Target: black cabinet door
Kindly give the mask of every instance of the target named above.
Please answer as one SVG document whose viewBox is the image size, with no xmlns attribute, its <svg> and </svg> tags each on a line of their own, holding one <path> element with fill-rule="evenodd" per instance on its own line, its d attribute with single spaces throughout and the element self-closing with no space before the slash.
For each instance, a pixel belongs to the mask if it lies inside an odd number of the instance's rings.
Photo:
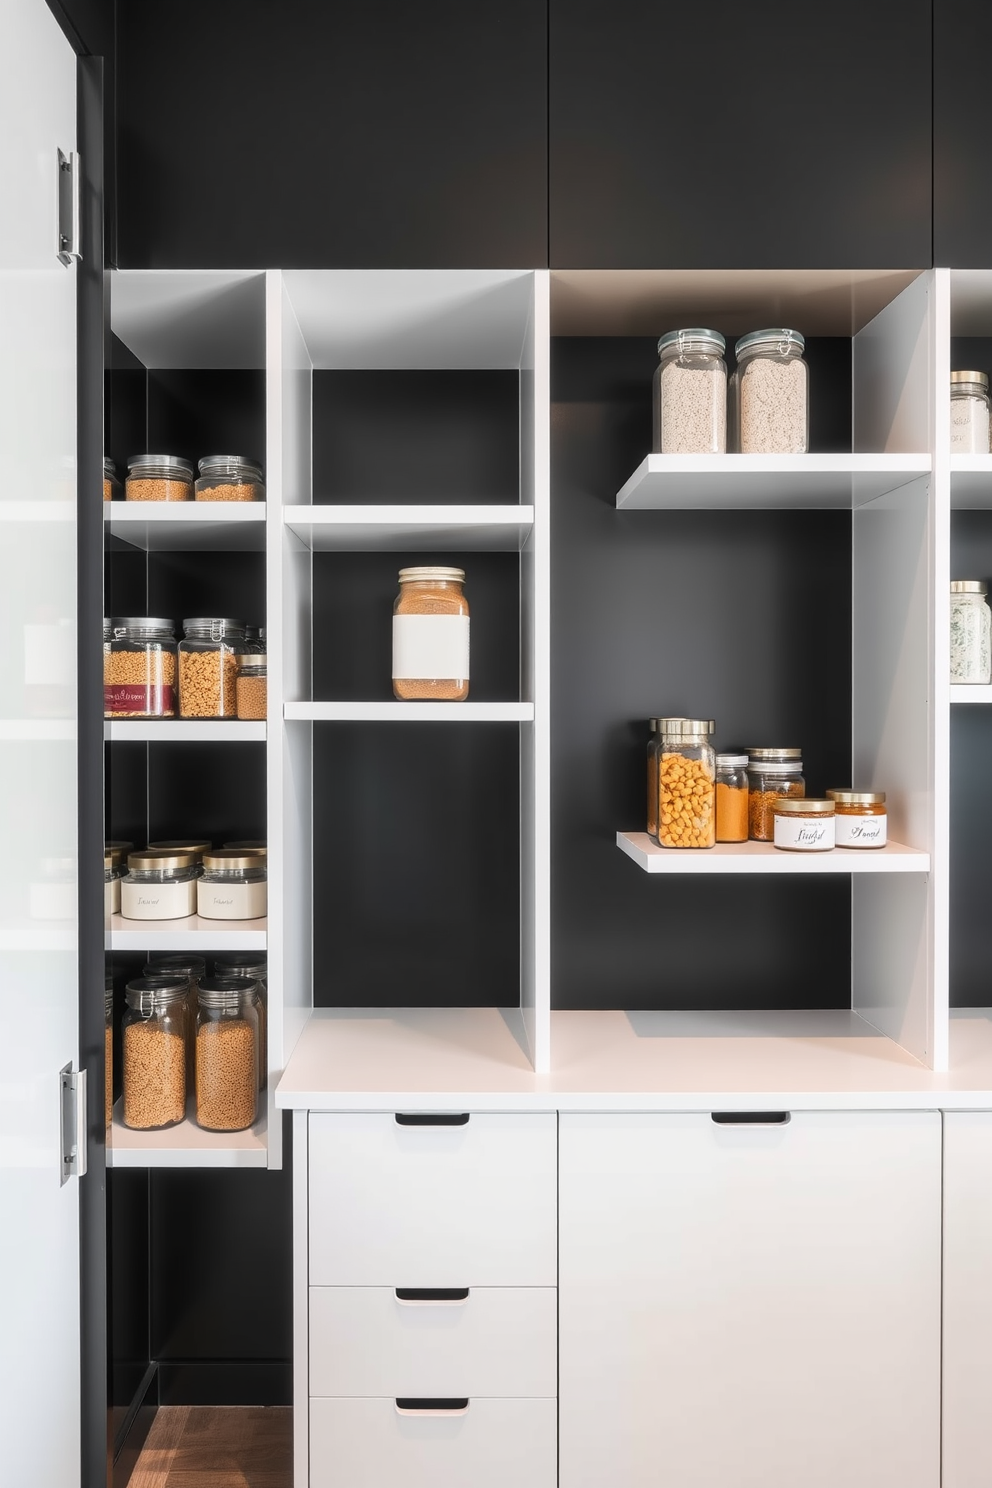
<svg viewBox="0 0 992 1488">
<path fill-rule="evenodd" d="M 119 263 L 131 267 L 356 267 L 529 267 L 547 264 L 547 0 L 502 0 L 488 7 L 451 0 L 306 0 L 120 0 L 118 17 L 119 193 Z"/>
<path fill-rule="evenodd" d="M 992 174 L 989 133 L 988 78 L 992 47 L 992 7 L 987 0 L 934 0 L 934 263 L 947 267 L 992 268 Z"/>
<path fill-rule="evenodd" d="M 628 0 L 550 0 L 550 256 L 555 267 L 927 267 L 931 260 L 931 0 L 845 0 L 800 4 L 793 0 L 712 0 L 707 4 Z"/>
</svg>

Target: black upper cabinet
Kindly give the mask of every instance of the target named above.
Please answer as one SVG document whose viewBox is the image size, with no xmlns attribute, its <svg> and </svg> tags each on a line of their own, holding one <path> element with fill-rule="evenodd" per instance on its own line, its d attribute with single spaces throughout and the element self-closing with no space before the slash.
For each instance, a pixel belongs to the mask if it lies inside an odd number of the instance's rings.
<svg viewBox="0 0 992 1488">
<path fill-rule="evenodd" d="M 651 0 L 550 0 L 550 262 L 555 267 L 925 267 L 931 265 L 932 0 L 842 0 L 798 6 L 794 0 L 724 0 L 679 5 Z M 977 50 L 976 67 L 992 54 L 987 45 Z"/>
<path fill-rule="evenodd" d="M 118 0 L 119 203 L 118 262 L 127 267 L 526 267 L 547 265 L 547 0 L 502 0 L 490 7 L 449 0 L 238 0 Z"/>
<path fill-rule="evenodd" d="M 992 50 L 992 7 L 987 0 L 934 0 L 934 260 L 937 265 L 970 268 L 992 267 L 992 193 L 990 189 L 988 106 L 988 73 Z"/>
</svg>

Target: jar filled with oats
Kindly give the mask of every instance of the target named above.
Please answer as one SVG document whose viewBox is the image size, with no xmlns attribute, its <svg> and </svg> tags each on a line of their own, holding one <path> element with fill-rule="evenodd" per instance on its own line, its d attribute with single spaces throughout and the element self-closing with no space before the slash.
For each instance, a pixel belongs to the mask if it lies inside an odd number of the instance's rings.
<svg viewBox="0 0 992 1488">
<path fill-rule="evenodd" d="M 256 1119 L 259 1084 L 259 1023 L 254 983 L 240 978 L 219 976 L 204 979 L 199 983 L 195 1063 L 196 1121 L 204 1129 L 219 1131 L 237 1131 L 250 1127 Z"/>
<path fill-rule="evenodd" d="M 191 501 L 193 494 L 193 465 L 177 456 L 157 454 L 130 456 L 124 495 L 128 501 L 167 502 Z"/>
<path fill-rule="evenodd" d="M 156 976 L 133 979 L 126 986 L 126 1008 L 122 1023 L 123 1120 L 132 1129 L 149 1130 L 173 1126 L 184 1120 L 186 1105 L 187 984 L 185 977 Z"/>
<path fill-rule="evenodd" d="M 459 568 L 424 566 L 399 570 L 400 591 L 394 605 L 392 633 L 392 674 L 394 694 L 400 700 L 463 701 L 469 696 L 470 619 L 468 603 L 463 591 L 465 572 Z"/>
<path fill-rule="evenodd" d="M 741 454 L 807 453 L 809 446 L 809 401 L 808 368 L 803 356 L 806 341 L 798 331 L 784 328 L 769 328 L 749 333 L 736 343 L 737 370 L 734 385 L 737 406 L 733 420 Z"/>
<path fill-rule="evenodd" d="M 139 617 L 114 618 L 110 623 L 110 638 L 104 640 L 104 701 L 106 718 L 137 719 L 174 718 L 176 711 L 177 648 L 172 619 Z"/>
<path fill-rule="evenodd" d="M 769 748 L 749 748 L 747 752 L 749 838 L 756 841 L 773 842 L 775 829 L 774 807 L 778 798 L 805 798 L 805 782 L 802 772 L 803 765 L 800 748 Z"/>
<path fill-rule="evenodd" d="M 715 752 L 710 740 L 715 728 L 714 721 L 677 717 L 657 719 L 658 803 L 658 844 L 667 848 L 709 848 L 715 845 Z"/>
<path fill-rule="evenodd" d="M 660 338 L 657 344 L 659 363 L 653 381 L 653 451 L 660 453 L 725 453 L 727 446 L 726 416 L 727 410 L 727 368 L 724 360 L 725 340 L 721 334 L 709 329 L 696 327 L 671 331 Z"/>
<path fill-rule="evenodd" d="M 199 464 L 199 476 L 195 483 L 195 500 L 199 502 L 211 501 L 242 502 L 265 501 L 265 492 L 261 467 L 244 455 L 213 455 L 200 459 Z"/>
<path fill-rule="evenodd" d="M 244 622 L 235 619 L 189 618 L 183 620 L 184 636 L 179 645 L 179 715 L 184 718 L 235 718 L 237 713 L 236 688 L 239 667 L 238 658 L 244 646 Z"/>
</svg>

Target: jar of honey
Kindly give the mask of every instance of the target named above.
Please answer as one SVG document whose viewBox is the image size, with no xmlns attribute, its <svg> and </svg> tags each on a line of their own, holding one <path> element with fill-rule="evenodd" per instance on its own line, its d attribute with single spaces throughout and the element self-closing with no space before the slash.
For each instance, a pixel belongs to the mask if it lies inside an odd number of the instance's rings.
<svg viewBox="0 0 992 1488">
<path fill-rule="evenodd" d="M 887 841 L 887 823 L 886 796 L 884 792 L 858 792 L 847 789 L 831 789 L 826 792 L 827 798 L 834 801 L 836 846 L 848 848 L 883 848 Z"/>
</svg>

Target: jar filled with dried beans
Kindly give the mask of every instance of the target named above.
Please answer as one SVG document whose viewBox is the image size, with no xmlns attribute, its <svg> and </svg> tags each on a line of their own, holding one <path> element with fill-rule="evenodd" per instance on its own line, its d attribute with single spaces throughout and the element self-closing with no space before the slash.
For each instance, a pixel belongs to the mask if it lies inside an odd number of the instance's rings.
<svg viewBox="0 0 992 1488">
<path fill-rule="evenodd" d="M 105 718 L 140 719 L 174 718 L 176 710 L 177 647 L 172 620 L 163 618 L 128 617 L 113 619 L 110 624 L 110 639 L 104 643 L 104 700 Z"/>
<path fill-rule="evenodd" d="M 238 719 L 266 721 L 267 715 L 267 657 L 259 654 L 243 655 L 236 681 L 236 711 Z"/>
<path fill-rule="evenodd" d="M 244 623 L 236 619 L 189 618 L 183 620 L 184 636 L 179 645 L 179 711 L 182 718 L 236 718 L 236 690 L 238 670 L 238 654 L 244 642 Z"/>
<path fill-rule="evenodd" d="M 164 502 L 179 502 L 193 500 L 193 467 L 189 462 L 176 456 L 157 454 L 146 454 L 129 457 L 125 489 L 126 501 Z"/>
<path fill-rule="evenodd" d="M 658 718 L 658 843 L 665 848 L 709 848 L 715 845 L 715 754 L 710 740 L 715 728 L 714 721 L 677 717 Z"/>
<path fill-rule="evenodd" d="M 724 358 L 726 341 L 720 333 L 706 328 L 695 327 L 671 331 L 660 338 L 657 344 L 659 359 L 653 382 L 653 450 L 659 453 L 725 453 L 727 446 L 727 370 Z"/>
<path fill-rule="evenodd" d="M 112 459 L 105 457 L 103 463 L 103 502 L 122 499 L 123 495 L 122 487 L 117 477 L 115 464 Z"/>
<path fill-rule="evenodd" d="M 261 466 L 243 455 L 213 455 L 200 459 L 199 464 L 199 476 L 195 483 L 195 500 L 199 502 L 211 501 L 240 502 L 264 501 L 265 495 Z"/>
<path fill-rule="evenodd" d="M 138 978 L 128 983 L 126 989 L 126 1008 L 122 1024 L 123 1119 L 126 1126 L 143 1130 L 157 1129 L 176 1125 L 185 1118 L 186 1098 L 187 984 L 185 977 L 154 976 Z"/>
<path fill-rule="evenodd" d="M 808 368 L 803 356 L 806 341 L 799 332 L 785 328 L 769 328 L 750 333 L 736 342 L 737 371 L 734 386 L 737 405 L 734 422 L 741 454 L 807 453 L 809 445 L 809 391 Z"/>
<path fill-rule="evenodd" d="M 105 979 L 105 1105 L 106 1125 L 109 1129 L 112 1121 L 114 1075 L 113 1066 L 113 1033 L 114 991 L 113 978 L 108 975 Z"/>
<path fill-rule="evenodd" d="M 249 1128 L 256 1120 L 259 1083 L 258 1013 L 253 982 L 231 977 L 215 977 L 202 980 L 199 986 L 195 1061 L 196 1121 L 207 1130 L 234 1131 Z"/>
<path fill-rule="evenodd" d="M 780 797 L 805 798 L 805 781 L 802 774 L 801 750 L 797 748 L 750 748 L 748 752 L 748 807 L 750 840 L 774 842 L 774 803 Z"/>
<path fill-rule="evenodd" d="M 463 569 L 437 566 L 407 567 L 399 571 L 400 591 L 394 605 L 392 631 L 392 672 L 394 695 L 401 700 L 463 701 L 469 693 L 470 609 L 463 590 L 465 573 Z"/>
</svg>

